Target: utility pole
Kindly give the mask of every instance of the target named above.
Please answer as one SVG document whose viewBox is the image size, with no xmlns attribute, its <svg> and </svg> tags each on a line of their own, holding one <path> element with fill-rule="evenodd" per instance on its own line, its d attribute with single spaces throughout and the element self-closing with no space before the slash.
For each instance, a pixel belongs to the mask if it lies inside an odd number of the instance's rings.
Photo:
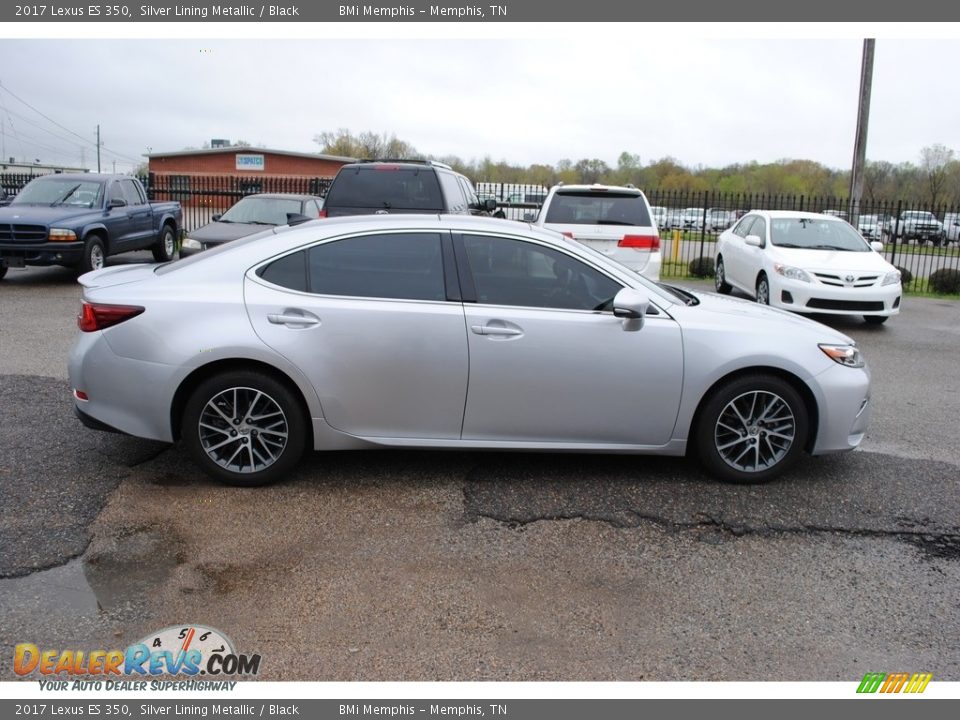
<svg viewBox="0 0 960 720">
<path fill-rule="evenodd" d="M 875 39 L 865 39 L 863 45 L 857 125 L 853 161 L 851 175 L 850 198 L 850 205 L 848 209 L 848 220 L 853 226 L 857 227 L 864 182 L 864 171 L 866 156 L 866 148 L 872 81 Z"/>
<path fill-rule="evenodd" d="M 98 123 L 97 128 L 97 172 L 100 173 L 101 171 L 100 144 L 101 144 L 100 137 L 100 126 Z"/>
</svg>

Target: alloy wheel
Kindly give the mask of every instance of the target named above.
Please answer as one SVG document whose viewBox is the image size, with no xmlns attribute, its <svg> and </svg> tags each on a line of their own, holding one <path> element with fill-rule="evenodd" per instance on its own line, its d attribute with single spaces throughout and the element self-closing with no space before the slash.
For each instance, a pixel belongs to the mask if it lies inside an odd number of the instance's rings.
<svg viewBox="0 0 960 720">
<path fill-rule="evenodd" d="M 796 420 L 788 403 L 777 394 L 767 391 L 750 391 L 737 396 L 724 407 L 717 419 L 714 432 L 714 441 L 717 452 L 726 464 L 739 471 L 750 473 L 766 470 L 778 464 L 788 453 L 796 438 Z"/>
</svg>

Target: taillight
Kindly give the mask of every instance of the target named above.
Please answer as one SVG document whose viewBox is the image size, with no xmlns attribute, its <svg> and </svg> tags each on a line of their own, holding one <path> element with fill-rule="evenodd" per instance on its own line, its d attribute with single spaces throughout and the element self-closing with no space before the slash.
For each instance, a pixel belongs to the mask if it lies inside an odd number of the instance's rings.
<svg viewBox="0 0 960 720">
<path fill-rule="evenodd" d="M 573 233 L 569 231 L 566 231 L 562 233 L 562 235 L 570 239 L 574 239 L 574 237 Z"/>
<path fill-rule="evenodd" d="M 318 218 L 327 218 L 327 212 L 325 208 L 320 210 Z"/>
<path fill-rule="evenodd" d="M 660 238 L 656 235 L 625 235 L 618 243 L 618 247 L 651 250 L 660 250 Z"/>
<path fill-rule="evenodd" d="M 77 321 L 79 329 L 84 332 L 91 332 L 104 329 L 123 322 L 143 313 L 145 309 L 139 306 L 113 305 L 83 302 Z"/>
</svg>

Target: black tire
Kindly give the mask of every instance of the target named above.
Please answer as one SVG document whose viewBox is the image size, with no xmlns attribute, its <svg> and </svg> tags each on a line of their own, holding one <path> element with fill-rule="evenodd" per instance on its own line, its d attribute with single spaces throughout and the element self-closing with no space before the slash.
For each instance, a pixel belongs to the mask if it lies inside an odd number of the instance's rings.
<svg viewBox="0 0 960 720">
<path fill-rule="evenodd" d="M 767 277 L 763 272 L 758 277 L 756 285 L 756 300 L 759 304 L 768 305 L 770 304 L 770 292 L 769 281 Z"/>
<path fill-rule="evenodd" d="M 78 269 L 81 274 L 95 270 L 102 269 L 105 265 L 106 252 L 103 241 L 99 236 L 94 235 L 88 237 L 85 243 L 83 251 L 83 255 L 80 263 Z"/>
<path fill-rule="evenodd" d="M 264 485 L 281 480 L 294 468 L 304 452 L 307 435 L 307 420 L 298 398 L 285 384 L 264 373 L 252 371 L 231 371 L 205 380 L 193 392 L 185 406 L 181 431 L 182 441 L 197 465 L 212 477 L 226 484 L 247 487 Z M 253 411 L 256 422 L 246 422 Z M 227 423 L 227 415 L 233 423 Z"/>
<path fill-rule="evenodd" d="M 718 256 L 716 261 L 715 272 L 715 288 L 718 293 L 725 294 L 729 294 L 733 288 L 725 281 L 725 268 L 722 256 Z"/>
<path fill-rule="evenodd" d="M 165 224 L 162 229 L 159 237 L 156 243 L 151 248 L 154 260 L 157 262 L 168 262 L 174 259 L 176 251 L 176 237 L 173 229 L 169 224 Z"/>
<path fill-rule="evenodd" d="M 806 407 L 800 395 L 787 381 L 773 375 L 757 374 L 736 378 L 716 388 L 702 406 L 694 431 L 694 447 L 701 463 L 710 474 L 725 482 L 748 484 L 767 482 L 778 476 L 795 462 L 804 450 L 809 430 L 809 420 Z M 739 465 L 734 456 L 743 451 Z M 740 434 L 733 433 L 738 426 L 743 425 Z M 739 416 L 745 416 L 749 423 L 740 422 Z"/>
<path fill-rule="evenodd" d="M 0 265 L 0 281 L 4 278 L 7 273 L 8 269 L 6 265 Z"/>
<path fill-rule="evenodd" d="M 878 325 L 882 324 L 886 322 L 889 316 L 864 316 L 865 324 L 872 325 Z"/>
</svg>

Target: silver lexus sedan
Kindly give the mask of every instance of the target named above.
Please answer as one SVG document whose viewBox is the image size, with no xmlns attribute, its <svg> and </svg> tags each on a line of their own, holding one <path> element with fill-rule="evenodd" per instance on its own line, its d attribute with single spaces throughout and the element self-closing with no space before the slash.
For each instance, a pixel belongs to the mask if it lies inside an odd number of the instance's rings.
<svg viewBox="0 0 960 720">
<path fill-rule="evenodd" d="M 709 473 L 728 482 L 762 482 L 776 477 L 805 451 L 816 454 L 853 450 L 863 439 L 870 412 L 870 374 L 853 340 L 824 325 L 758 304 L 654 284 L 604 256 L 559 234 L 516 222 L 463 216 L 380 215 L 320 220 L 254 235 L 178 262 L 156 265 L 123 265 L 85 274 L 79 332 L 70 355 L 69 376 L 78 416 L 89 426 L 185 446 L 197 464 L 216 479 L 236 485 L 257 485 L 284 479 L 306 449 L 419 448 L 602 452 L 697 456 Z"/>
</svg>

